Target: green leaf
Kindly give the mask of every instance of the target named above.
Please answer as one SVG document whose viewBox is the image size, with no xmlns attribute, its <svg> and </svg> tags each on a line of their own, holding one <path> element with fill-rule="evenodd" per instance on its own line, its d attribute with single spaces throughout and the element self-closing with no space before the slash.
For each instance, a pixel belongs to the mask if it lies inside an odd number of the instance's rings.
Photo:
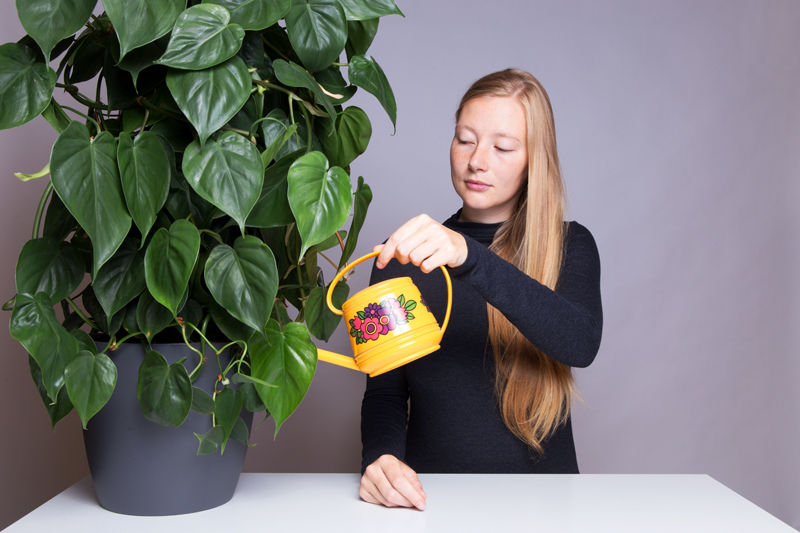
<svg viewBox="0 0 800 533">
<path fill-rule="evenodd" d="M 36 179 L 49 175 L 49 162 L 42 170 L 36 173 L 29 173 L 15 172 L 14 176 L 24 182 L 30 181 Z"/>
<path fill-rule="evenodd" d="M 243 398 L 243 407 L 250 412 L 262 412 L 266 411 L 266 407 L 257 392 L 253 383 L 242 383 L 238 390 L 241 391 Z"/>
<path fill-rule="evenodd" d="M 230 22 L 234 24 L 238 24 L 246 30 L 254 30 L 259 31 L 273 25 L 285 16 L 291 6 L 291 0 L 272 0 L 268 1 L 258 0 L 203 0 L 203 4 L 213 4 L 224 6 L 230 13 Z"/>
<path fill-rule="evenodd" d="M 246 423 L 240 418 L 238 416 L 236 420 L 229 438 L 244 445 L 249 447 L 249 434 Z"/>
<path fill-rule="evenodd" d="M 203 414 L 210 414 L 214 412 L 215 408 L 215 403 L 213 397 L 203 390 L 193 386 L 192 389 L 192 399 L 191 410 Z"/>
<path fill-rule="evenodd" d="M 190 275 L 197 259 L 200 246 L 200 235 L 196 227 L 186 220 L 179 219 L 172 224 L 169 230 L 162 228 L 155 233 L 145 253 L 145 274 L 147 286 L 153 298 L 171 311 L 174 317 L 180 308 L 179 304 L 187 288 Z"/>
<path fill-rule="evenodd" d="M 138 249 L 133 239 L 129 237 L 123 243 L 112 258 L 100 269 L 92 283 L 95 295 L 107 316 L 112 316 L 122 309 L 145 289 L 146 285 L 144 266 L 144 254 Z"/>
<path fill-rule="evenodd" d="M 239 225 L 243 234 L 246 219 L 260 195 L 264 177 L 264 169 L 258 150 L 255 145 L 243 137 L 233 132 L 223 132 L 216 141 L 211 139 L 202 148 L 199 141 L 195 141 L 187 148 L 183 162 L 183 171 L 187 180 L 198 194 L 232 217 Z"/>
<path fill-rule="evenodd" d="M 317 83 L 321 85 L 326 91 L 334 96 L 327 95 L 335 105 L 341 105 L 348 101 L 357 91 L 357 87 L 347 84 L 340 71 L 340 67 L 332 65 L 323 70 L 317 72 L 314 77 Z"/>
<path fill-rule="evenodd" d="M 44 111 L 49 106 L 56 82 L 56 73 L 44 63 L 35 63 L 35 56 L 33 51 L 22 45 L 14 43 L 8 43 L 0 46 L 0 129 L 6 129 L 13 128 L 26 123 Z"/>
<path fill-rule="evenodd" d="M 336 246 L 339 246 L 339 238 L 344 239 L 347 235 L 347 231 L 343 230 L 338 230 L 339 236 L 338 239 L 336 234 L 335 234 L 316 246 L 317 250 L 321 252 L 327 250 Z"/>
<path fill-rule="evenodd" d="M 243 399 L 241 394 L 228 387 L 226 387 L 222 392 L 217 395 L 215 401 L 216 406 L 214 412 L 217 425 L 223 429 L 223 439 L 221 445 L 221 452 L 224 453 L 225 447 L 228 439 L 242 408 Z"/>
<path fill-rule="evenodd" d="M 147 419 L 164 426 L 181 426 L 189 412 L 192 402 L 192 384 L 185 368 L 180 362 L 169 365 L 162 354 L 152 350 L 147 352 L 139 370 L 137 389 L 137 395 L 143 414 Z"/>
<path fill-rule="evenodd" d="M 114 40 L 115 46 L 112 45 L 111 53 L 119 68 L 130 73 L 133 81 L 134 87 L 138 87 L 138 77 L 146 68 L 159 69 L 165 69 L 165 67 L 159 66 L 154 66 L 154 62 L 160 58 L 166 50 L 171 36 L 167 34 L 149 43 L 130 51 L 125 55 L 124 59 L 120 60 L 119 40 Z"/>
<path fill-rule="evenodd" d="M 339 147 L 337 164 L 343 167 L 347 166 L 360 155 L 366 151 L 372 132 L 371 124 L 367 115 L 364 111 L 355 106 L 349 106 L 337 118 L 336 123 L 336 127 L 339 140 Z"/>
<path fill-rule="evenodd" d="M 51 177 L 54 188 L 64 203 L 83 229 L 87 232 L 92 242 L 93 252 L 93 278 L 104 263 L 113 255 L 124 239 L 130 229 L 131 219 L 126 208 L 116 160 L 117 145 L 113 135 L 104 131 L 91 140 L 85 126 L 77 122 L 72 122 L 57 139 L 52 149 L 51 160 Z"/>
<path fill-rule="evenodd" d="M 98 354 L 96 344 L 89 334 L 84 331 L 80 329 L 76 329 L 69 332 L 78 342 L 79 350 L 87 351 L 94 355 Z"/>
<path fill-rule="evenodd" d="M 177 19 L 186 7 L 186 0 L 103 0 L 103 5 L 120 40 L 120 59 L 124 58 L 132 50 L 152 42 L 170 32 Z"/>
<path fill-rule="evenodd" d="M 77 356 L 65 369 L 65 384 L 71 400 L 81 419 L 83 428 L 86 429 L 88 421 L 108 402 L 114 390 L 117 377 L 117 368 L 108 356 L 104 354 L 94 354 L 85 350 L 79 352 Z"/>
<path fill-rule="evenodd" d="M 58 397 L 55 403 L 49 398 L 42 377 L 41 370 L 35 360 L 28 354 L 29 367 L 31 375 L 51 420 L 51 428 L 55 431 L 56 424 L 65 417 L 72 411 L 73 406 L 68 396 L 66 388 L 62 387 L 58 393 Z"/>
<path fill-rule="evenodd" d="M 93 287 L 89 286 L 83 291 L 81 299 L 85 309 L 92 319 L 102 331 L 111 336 L 115 335 L 121 326 L 124 315 L 124 309 L 114 315 L 108 316 L 96 296 Z"/>
<path fill-rule="evenodd" d="M 122 186 L 128 211 L 142 234 L 143 243 L 154 222 L 158 211 L 164 206 L 169 192 L 170 174 L 170 164 L 166 153 L 158 137 L 151 132 L 145 131 L 138 134 L 134 142 L 129 134 L 123 132 L 119 136 L 119 143 L 117 155 Z"/>
<path fill-rule="evenodd" d="M 236 373 L 231 377 L 231 382 L 234 383 L 258 384 L 267 387 L 277 387 L 277 386 L 255 378 L 242 374 Z"/>
<path fill-rule="evenodd" d="M 324 69 L 337 60 L 346 43 L 347 35 L 347 27 L 345 13 L 338 0 L 293 0 L 291 9 L 285 15 L 286 28 L 292 47 L 308 71 L 312 73 Z"/>
<path fill-rule="evenodd" d="M 179 189 L 171 190 L 168 196 L 166 207 L 172 217 L 176 219 L 185 219 L 191 215 L 193 220 L 197 223 L 199 228 L 207 228 L 210 224 L 212 215 L 217 211 L 216 207 L 211 204 L 197 194 L 182 178 L 180 178 L 184 183 L 186 189 Z"/>
<path fill-rule="evenodd" d="M 315 287 L 308 296 L 305 309 L 305 319 L 309 332 L 315 337 L 327 343 L 342 319 L 342 315 L 335 314 L 328 308 L 326 300 L 329 287 Z M 334 288 L 332 299 L 332 303 L 337 309 L 341 309 L 349 294 L 349 286 L 340 282 Z"/>
<path fill-rule="evenodd" d="M 362 88 L 376 97 L 390 118 L 396 131 L 396 124 L 397 108 L 395 98 L 389 82 L 380 66 L 371 56 L 363 55 L 358 55 L 351 58 L 349 64 L 348 76 L 351 83 Z"/>
<path fill-rule="evenodd" d="M 235 55 L 241 45 L 245 33 L 243 28 L 237 24 L 230 24 L 230 14 L 224 7 L 208 4 L 202 4 L 188 8 L 178 18 L 173 30 L 169 44 L 163 56 L 156 63 L 179 69 L 200 70 L 220 64 Z"/>
<path fill-rule="evenodd" d="M 184 152 L 185 148 L 193 141 L 193 134 L 191 126 L 185 122 L 174 119 L 167 118 L 154 125 L 149 131 L 166 140 L 167 142 L 175 152 Z"/>
<path fill-rule="evenodd" d="M 104 58 L 104 62 L 102 74 L 108 100 L 108 109 L 116 110 L 132 108 L 137 105 L 138 94 L 131 74 L 117 66 L 114 56 L 111 52 L 112 46 L 106 48 Z M 112 42 L 116 40 L 116 33 L 110 37 Z"/>
<path fill-rule="evenodd" d="M 371 19 L 394 14 L 405 16 L 396 5 L 394 0 L 339 0 L 343 7 L 348 21 L 355 20 L 364 20 Z"/>
<path fill-rule="evenodd" d="M 62 108 L 56 101 L 51 99 L 50 102 L 41 114 L 53 127 L 58 133 L 62 133 L 70 123 L 71 121 Z"/>
<path fill-rule="evenodd" d="M 41 370 L 43 383 L 51 400 L 55 401 L 61 388 L 64 384 L 64 371 L 67 366 L 76 356 L 79 350 L 78 341 L 57 321 L 52 302 L 45 293 L 39 292 L 33 298 L 23 295 L 17 295 L 10 323 L 10 335 L 21 343 L 36 362 Z"/>
<path fill-rule="evenodd" d="M 264 164 L 265 168 L 273 161 L 281 149 L 291 138 L 294 135 L 298 128 L 297 124 L 290 125 L 287 129 L 282 123 L 280 127 L 285 128 L 267 147 L 261 154 L 262 163 Z M 280 110 L 272 110 L 274 111 L 282 111 Z"/>
<path fill-rule="evenodd" d="M 279 386 L 273 387 L 255 386 L 258 393 L 274 418 L 276 425 L 275 436 L 284 421 L 293 413 L 304 397 L 313 378 L 317 364 L 316 348 L 304 324 L 296 322 L 288 323 L 283 330 L 277 322 L 271 319 L 267 324 L 266 337 L 258 333 L 249 342 L 252 365 L 251 372 L 254 377 Z"/>
<path fill-rule="evenodd" d="M 269 247 L 255 236 L 244 236 L 236 239 L 234 246 L 220 245 L 213 248 L 205 266 L 205 280 L 213 297 L 234 317 L 263 334 L 265 326 L 271 312 L 278 286 L 278 274 L 274 257 Z"/>
<path fill-rule="evenodd" d="M 301 149 L 306 149 L 308 140 L 308 130 L 304 121 L 300 121 L 293 125 L 282 109 L 274 109 L 266 116 L 267 120 L 261 122 L 262 134 L 265 145 L 271 148 L 274 143 L 282 136 L 286 139 L 285 143 L 282 141 L 275 154 L 262 154 L 262 161 L 268 162 L 267 158 L 271 155 L 277 160 L 282 158 Z M 316 150 L 320 149 L 319 142 L 317 138 L 312 136 L 312 150 Z"/>
<path fill-rule="evenodd" d="M 171 323 L 173 319 L 173 315 L 171 311 L 162 305 L 153 298 L 149 291 L 145 290 L 141 295 L 138 302 L 136 312 L 136 320 L 138 324 L 139 331 L 143 332 L 151 343 L 155 335 L 156 335 Z"/>
<path fill-rule="evenodd" d="M 277 79 L 282 83 L 290 87 L 299 87 L 309 89 L 315 95 L 317 102 L 321 103 L 330 117 L 336 117 L 336 111 L 333 104 L 328 96 L 324 93 L 322 88 L 312 76 L 303 68 L 293 62 L 287 62 L 281 59 L 273 60 L 273 66 Z"/>
<path fill-rule="evenodd" d="M 96 0 L 16 0 L 16 6 L 19 19 L 24 29 L 39 45 L 45 57 L 45 63 L 49 63 L 52 50 L 61 40 L 78 32 L 88 20 L 96 4 Z"/>
<path fill-rule="evenodd" d="M 84 265 L 82 257 L 76 249 L 68 245 L 62 246 L 53 237 L 43 237 L 38 239 L 32 239 L 25 244 L 19 256 L 16 267 L 16 285 L 17 293 L 32 297 L 39 292 L 45 292 L 53 302 L 57 302 L 69 296 L 80 284 L 84 276 Z"/>
<path fill-rule="evenodd" d="M 44 227 L 42 233 L 44 237 L 50 237 L 58 241 L 62 241 L 73 231 L 79 226 L 77 222 L 63 203 L 57 193 L 53 192 L 50 196 L 50 200 L 45 214 Z"/>
<path fill-rule="evenodd" d="M 300 153 L 296 152 L 284 157 L 268 168 L 264 175 L 264 181 L 260 196 L 250 213 L 245 225 L 263 228 L 283 226 L 293 223 L 294 219 L 288 199 L 288 171 L 292 163 L 299 157 Z"/>
<path fill-rule="evenodd" d="M 224 437 L 224 432 L 220 426 L 215 426 L 209 430 L 209 431 L 202 435 L 194 433 L 200 442 L 197 453 L 197 455 L 205 455 L 215 452 L 223 441 Z"/>
<path fill-rule="evenodd" d="M 302 240 L 300 256 L 304 255 L 308 248 L 323 241 L 337 231 L 347 220 L 352 203 L 351 194 L 351 182 L 346 172 L 338 167 L 328 168 L 328 161 L 322 152 L 310 152 L 293 163 L 288 172 L 288 187 L 289 202 L 293 211 Z"/>
<path fill-rule="evenodd" d="M 249 97 L 252 84 L 251 77 L 243 60 L 236 55 L 223 63 L 204 70 L 192 71 L 170 69 L 166 79 L 168 87 L 177 104 L 197 131 L 200 142 L 202 147 L 208 137 L 227 123 L 242 107 Z"/>
<path fill-rule="evenodd" d="M 139 328 L 136 317 L 136 313 L 139 301 L 135 299 L 128 304 L 123 315 L 122 326 L 128 334 L 140 331 Z M 169 311 L 164 308 L 168 312 Z"/>
<path fill-rule="evenodd" d="M 355 249 L 360 231 L 363 226 L 368 208 L 372 198 L 372 193 L 370 188 L 364 181 L 363 177 L 359 176 L 357 188 L 354 197 L 354 212 L 348 236 L 339 263 L 339 269 L 343 268 L 344 264 L 350 259 Z"/>
<path fill-rule="evenodd" d="M 251 338 L 255 330 L 236 319 L 232 317 L 228 311 L 216 302 L 212 300 L 209 304 L 209 311 L 215 323 L 223 334 L 232 341 L 238 340 L 247 341 Z"/>
<path fill-rule="evenodd" d="M 379 18 L 373 19 L 354 21 L 348 21 L 348 38 L 345 49 L 347 54 L 348 60 L 357 55 L 365 55 L 371 45 L 378 30 Z"/>
<path fill-rule="evenodd" d="M 72 69 L 69 73 L 68 80 L 69 84 L 75 84 L 87 81 L 93 79 L 100 71 L 103 66 L 105 54 L 105 50 L 108 40 L 108 36 L 88 29 L 82 32 L 80 36 L 71 47 L 68 53 L 71 57 L 71 63 Z"/>
</svg>

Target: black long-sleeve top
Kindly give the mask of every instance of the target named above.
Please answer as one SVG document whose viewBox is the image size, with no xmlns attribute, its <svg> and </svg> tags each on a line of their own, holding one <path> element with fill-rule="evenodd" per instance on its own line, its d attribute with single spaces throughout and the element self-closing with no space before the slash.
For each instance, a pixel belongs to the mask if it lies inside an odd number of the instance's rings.
<svg viewBox="0 0 800 533">
<path fill-rule="evenodd" d="M 443 225 L 464 235 L 468 249 L 467 258 L 461 266 L 449 270 L 453 286 L 453 301 L 450 321 L 439 350 L 399 368 L 368 380 L 362 406 L 362 471 L 384 453 L 394 455 L 418 472 L 455 473 L 579 473 L 570 419 L 544 443 L 544 454 L 538 454 L 511 432 L 503 422 L 494 390 L 495 362 L 488 336 L 487 302 L 493 305 L 534 345 L 554 360 L 573 367 L 586 367 L 592 362 L 599 348 L 602 328 L 599 257 L 594 239 L 588 229 L 575 222 L 568 223 L 564 260 L 555 292 L 542 285 L 488 249 L 500 224 L 458 222 L 458 212 Z M 381 271 L 373 266 L 371 284 L 401 276 L 411 277 L 441 325 L 447 302 L 446 284 L 440 268 L 426 275 L 412 264 L 402 265 L 393 259 Z"/>
</svg>

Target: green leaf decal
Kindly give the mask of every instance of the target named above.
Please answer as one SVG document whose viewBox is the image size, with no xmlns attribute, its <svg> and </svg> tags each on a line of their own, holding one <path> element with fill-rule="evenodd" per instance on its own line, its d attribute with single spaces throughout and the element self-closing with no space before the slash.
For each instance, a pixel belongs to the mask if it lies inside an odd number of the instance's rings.
<svg viewBox="0 0 800 533">
<path fill-rule="evenodd" d="M 127 133 L 120 133 L 118 150 L 117 154 L 121 181 L 128 210 L 141 233 L 143 243 L 156 218 L 156 215 L 165 204 L 169 192 L 170 174 L 170 165 L 168 157 L 158 137 L 153 133 L 146 131 L 138 134 L 134 142 Z"/>
<path fill-rule="evenodd" d="M 282 424 L 294 411 L 303 399 L 313 378 L 317 364 L 316 348 L 304 324 L 295 322 L 287 324 L 283 330 L 277 322 L 271 319 L 268 323 L 266 337 L 257 333 L 250 342 L 252 366 L 251 372 L 254 377 L 279 386 L 271 387 L 255 385 L 257 392 L 274 418 L 276 425 L 276 435 Z"/>
<path fill-rule="evenodd" d="M 78 32 L 88 20 L 96 4 L 96 0 L 16 0 L 16 6 L 19 19 L 24 29 L 36 42 L 40 46 L 45 58 L 45 63 L 49 63 L 52 50 L 61 40 Z"/>
<path fill-rule="evenodd" d="M 186 7 L 186 0 L 103 0 L 103 4 L 119 38 L 120 44 L 120 59 L 124 59 L 128 52 L 152 42 L 170 32 L 176 20 Z"/>
<path fill-rule="evenodd" d="M 114 390 L 117 377 L 117 368 L 108 356 L 104 354 L 93 354 L 88 351 L 80 351 L 74 360 L 65 369 L 65 384 L 71 400 L 81 419 L 83 428 L 86 429 L 88 421 L 108 402 Z"/>
<path fill-rule="evenodd" d="M 211 139 L 202 148 L 199 141 L 195 141 L 187 147 L 183 162 L 183 171 L 187 180 L 198 194 L 232 217 L 239 225 L 243 234 L 246 219 L 259 197 L 263 184 L 264 170 L 257 147 L 245 138 L 233 132 L 223 132 L 216 141 Z"/>
<path fill-rule="evenodd" d="M 107 316 L 112 316 L 122 309 L 145 289 L 146 285 L 144 266 L 144 254 L 138 250 L 133 238 L 127 238 L 120 247 L 112 258 L 101 268 L 93 282 L 93 287 L 95 295 Z"/>
<path fill-rule="evenodd" d="M 26 123 L 44 111 L 49 106 L 56 82 L 56 73 L 48 66 L 42 63 L 35 63 L 35 53 L 25 46 L 14 43 L 8 43 L 0 46 L 0 129 L 6 129 L 13 128 Z"/>
<path fill-rule="evenodd" d="M 372 199 L 372 193 L 370 187 L 364 182 L 363 177 L 359 176 L 357 188 L 354 197 L 354 212 L 352 221 L 343 252 L 340 259 L 339 268 L 341 269 L 344 265 L 351 257 L 355 249 L 359 233 L 364 223 L 368 207 Z"/>
<path fill-rule="evenodd" d="M 192 401 L 191 410 L 204 414 L 210 414 L 214 412 L 215 408 L 215 402 L 211 395 L 197 387 L 192 387 Z"/>
<path fill-rule="evenodd" d="M 164 356 L 157 352 L 150 350 L 145 356 L 139 370 L 137 389 L 137 396 L 143 413 L 146 418 L 163 426 L 181 426 L 189 412 L 192 402 L 192 384 L 185 368 L 180 362 L 169 365 Z"/>
<path fill-rule="evenodd" d="M 35 360 L 28 354 L 29 366 L 31 375 L 51 420 L 51 428 L 55 431 L 56 424 L 70 413 L 73 407 L 65 387 L 63 387 L 59 390 L 58 397 L 55 403 L 49 398 L 42 377 L 41 370 Z"/>
<path fill-rule="evenodd" d="M 180 308 L 180 303 L 188 285 L 189 278 L 198 256 L 200 245 L 200 236 L 196 226 L 185 220 L 179 219 L 172 224 L 169 230 L 162 228 L 155 233 L 145 253 L 145 272 L 147 287 L 153 297 L 175 315 Z"/>
<path fill-rule="evenodd" d="M 371 56 L 363 55 L 358 55 L 350 58 L 348 75 L 351 83 L 362 88 L 376 97 L 390 118 L 396 131 L 396 124 L 397 108 L 395 98 L 389 82 L 380 66 Z"/>
<path fill-rule="evenodd" d="M 326 300 L 329 287 L 315 287 L 308 296 L 305 309 L 305 319 L 310 333 L 315 337 L 325 342 L 329 340 L 342 318 L 342 315 L 335 314 L 328 308 Z M 340 282 L 334 288 L 332 302 L 337 309 L 341 309 L 349 294 L 349 286 Z"/>
<path fill-rule="evenodd" d="M 230 24 L 230 14 L 224 7 L 208 4 L 192 6 L 178 17 L 166 52 L 156 63 L 175 68 L 191 70 L 200 70 L 220 64 L 236 54 L 240 47 L 245 33 L 243 28 L 237 24 Z"/>
<path fill-rule="evenodd" d="M 33 298 L 22 295 L 17 295 L 9 326 L 11 335 L 22 344 L 41 369 L 42 379 L 50 399 L 54 401 L 58 398 L 58 394 L 64 383 L 64 370 L 75 358 L 79 350 L 78 341 L 57 321 L 52 302 L 45 293 L 39 292 Z"/>
<path fill-rule="evenodd" d="M 92 240 L 93 252 L 93 276 L 97 274 L 100 267 L 113 255 L 129 231 L 131 222 L 125 203 L 116 160 L 117 147 L 113 134 L 103 131 L 92 140 L 85 126 L 77 122 L 72 122 L 57 139 L 52 149 L 51 160 L 51 175 L 53 186 L 63 202 Z"/>
<path fill-rule="evenodd" d="M 53 237 L 44 237 L 37 239 L 33 239 L 27 242 L 20 253 L 16 267 L 16 293 L 32 297 L 39 292 L 45 292 L 53 302 L 57 302 L 69 296 L 80 284 L 84 276 L 84 262 L 78 251 L 70 246 L 62 246 Z"/>
<path fill-rule="evenodd" d="M 200 142 L 202 147 L 208 137 L 223 126 L 242 108 L 249 97 L 252 84 L 251 77 L 243 60 L 236 55 L 223 63 L 207 69 L 196 71 L 170 69 L 166 79 L 168 87 L 177 104 L 197 131 Z"/>
<path fill-rule="evenodd" d="M 278 273 L 274 257 L 269 247 L 256 237 L 252 236 L 237 237 L 233 247 L 225 245 L 218 245 L 212 250 L 205 267 L 205 280 L 213 297 L 234 317 L 263 334 L 265 326 L 271 312 L 278 287 Z"/>
<path fill-rule="evenodd" d="M 384 16 L 395 14 L 405 17 L 401 10 L 396 5 L 394 0 L 339 0 L 343 7 L 348 21 L 355 20 L 360 20 L 373 19 Z"/>
<path fill-rule="evenodd" d="M 352 204 L 350 179 L 346 172 L 338 167 L 328 168 L 328 162 L 323 153 L 314 151 L 303 156 L 293 163 L 288 172 L 288 186 L 289 202 L 295 217 L 302 240 L 300 257 L 312 246 L 321 242 L 328 238 L 346 222 Z"/>
<path fill-rule="evenodd" d="M 285 16 L 291 6 L 291 0 L 272 0 L 268 1 L 258 0 L 203 0 L 203 4 L 213 4 L 224 6 L 230 13 L 230 22 L 233 24 L 238 24 L 246 30 L 263 30 L 277 22 Z"/>
<path fill-rule="evenodd" d="M 300 156 L 298 152 L 284 157 L 268 168 L 264 175 L 264 180 L 260 196 L 250 213 L 246 222 L 247 226 L 267 228 L 287 225 L 293 223 L 294 219 L 288 199 L 288 183 L 287 178 L 289 169 L 292 163 Z"/>
<path fill-rule="evenodd" d="M 345 46 L 347 37 L 347 24 L 344 10 L 338 0 L 293 0 L 291 9 L 285 14 L 285 19 L 288 36 L 293 48 L 308 71 L 313 73 L 328 67 L 332 62 L 336 61 Z"/>
<path fill-rule="evenodd" d="M 136 312 L 136 319 L 139 330 L 143 332 L 151 343 L 155 336 L 172 322 L 173 318 L 172 312 L 153 298 L 149 291 L 145 290 L 141 295 L 138 302 Z"/>
<path fill-rule="evenodd" d="M 330 98 L 324 93 L 322 88 L 313 77 L 300 66 L 293 62 L 287 62 L 281 59 L 278 59 L 273 62 L 273 66 L 276 76 L 280 82 L 290 87 L 301 87 L 311 90 L 318 102 L 322 104 L 330 117 L 336 117 L 336 111 Z"/>
</svg>

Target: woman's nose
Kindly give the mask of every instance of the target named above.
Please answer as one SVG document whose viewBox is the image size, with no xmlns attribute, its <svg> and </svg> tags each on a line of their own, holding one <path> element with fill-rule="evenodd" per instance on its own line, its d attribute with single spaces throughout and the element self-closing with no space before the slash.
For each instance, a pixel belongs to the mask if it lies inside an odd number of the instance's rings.
<svg viewBox="0 0 800 533">
<path fill-rule="evenodd" d="M 469 169 L 471 172 L 484 171 L 487 169 L 487 157 L 486 148 L 479 145 L 477 145 L 474 150 L 469 160 Z"/>
</svg>

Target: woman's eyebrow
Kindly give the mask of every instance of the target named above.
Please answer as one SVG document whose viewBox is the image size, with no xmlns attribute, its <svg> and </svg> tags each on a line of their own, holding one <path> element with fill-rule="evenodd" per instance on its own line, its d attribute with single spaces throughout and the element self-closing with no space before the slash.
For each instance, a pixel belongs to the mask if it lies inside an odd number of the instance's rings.
<svg viewBox="0 0 800 533">
<path fill-rule="evenodd" d="M 516 141 L 522 144 L 522 141 L 516 137 L 516 136 L 506 132 L 501 131 L 499 132 L 492 133 L 492 137 L 501 137 Z M 456 131 L 462 130 L 466 130 L 471 132 L 474 134 L 478 133 L 471 126 L 464 124 L 460 125 L 456 125 Z"/>
</svg>

